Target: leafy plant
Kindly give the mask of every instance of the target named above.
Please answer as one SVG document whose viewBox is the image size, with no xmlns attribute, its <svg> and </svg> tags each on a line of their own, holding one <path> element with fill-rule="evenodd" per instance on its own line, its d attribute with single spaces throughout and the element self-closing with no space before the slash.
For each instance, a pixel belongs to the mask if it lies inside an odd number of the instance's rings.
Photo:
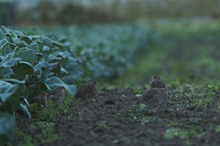
<svg viewBox="0 0 220 146">
<path fill-rule="evenodd" d="M 188 130 L 183 130 L 179 128 L 171 128 L 167 129 L 163 134 L 163 137 L 166 139 L 180 138 L 181 139 L 189 139 L 191 137 L 200 137 L 204 135 L 204 132 L 198 132 L 194 129 L 196 128 L 186 129 Z"/>
<path fill-rule="evenodd" d="M 107 129 L 107 121 L 100 121 L 99 123 L 98 121 L 96 128 L 95 126 L 95 131 L 101 131 L 99 132 L 104 131 Z"/>
<path fill-rule="evenodd" d="M 56 34 L 47 33 L 49 30 L 33 30 L 24 32 L 7 28 L 3 26 L 0 29 L 0 108 L 0 112 L 4 113 L 3 117 L 7 118 L 7 114 L 11 114 L 14 121 L 13 113 L 17 111 L 21 111 L 30 118 L 32 117 L 32 113 L 28 110 L 31 99 L 42 91 L 48 91 L 57 86 L 63 86 L 69 94 L 74 95 L 76 91 L 77 84 L 83 81 L 98 78 L 105 78 L 109 79 L 123 74 L 126 68 L 131 65 L 136 59 L 138 54 L 143 53 L 152 40 L 151 36 L 153 32 L 134 25 L 107 25 L 105 26 L 95 25 L 93 26 L 85 26 L 81 27 L 73 26 L 65 29 L 63 28 L 56 29 Z M 43 112 L 37 116 L 44 119 L 47 114 L 41 110 L 37 110 Z M 31 105 L 32 112 L 37 109 L 36 105 Z M 52 119 L 53 114 L 48 116 Z"/>
</svg>

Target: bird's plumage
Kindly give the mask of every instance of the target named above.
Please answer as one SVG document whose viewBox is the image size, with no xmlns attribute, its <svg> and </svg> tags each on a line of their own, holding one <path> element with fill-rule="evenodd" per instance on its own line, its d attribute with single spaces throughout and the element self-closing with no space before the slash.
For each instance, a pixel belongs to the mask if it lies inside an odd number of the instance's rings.
<svg viewBox="0 0 220 146">
<path fill-rule="evenodd" d="M 151 89 L 152 88 L 166 88 L 166 85 L 165 84 L 158 75 L 156 75 L 152 76 L 152 78 L 153 79 L 149 84 Z"/>
<path fill-rule="evenodd" d="M 60 86 L 58 86 L 48 92 L 48 99 L 52 100 L 55 104 L 57 106 L 59 106 L 63 103 L 65 95 L 64 91 L 64 87 Z"/>
<path fill-rule="evenodd" d="M 36 96 L 32 98 L 31 103 L 35 103 L 39 106 L 43 106 L 41 107 L 47 106 L 47 98 L 48 94 L 45 92 L 43 91 Z"/>
<path fill-rule="evenodd" d="M 158 75 L 154 75 L 153 77 L 152 75 L 152 79 L 153 79 L 149 84 L 150 87 L 149 90 L 148 90 L 142 94 L 142 96 L 137 103 L 138 104 L 144 104 L 152 106 L 156 106 L 161 105 L 165 103 L 166 103 L 167 99 L 169 98 L 168 91 L 165 84 Z"/>
<path fill-rule="evenodd" d="M 97 94 L 98 90 L 97 85 L 97 81 L 92 81 L 81 85 L 78 89 L 76 93 L 75 98 L 83 98 L 81 99 L 90 98 L 94 98 Z"/>
<path fill-rule="evenodd" d="M 169 97 L 168 96 L 167 90 L 164 88 L 152 88 L 148 90 L 149 91 L 144 92 L 142 96 L 138 102 L 136 103 L 139 104 L 144 104 L 152 106 L 155 106 L 160 105 L 165 103 Z"/>
</svg>

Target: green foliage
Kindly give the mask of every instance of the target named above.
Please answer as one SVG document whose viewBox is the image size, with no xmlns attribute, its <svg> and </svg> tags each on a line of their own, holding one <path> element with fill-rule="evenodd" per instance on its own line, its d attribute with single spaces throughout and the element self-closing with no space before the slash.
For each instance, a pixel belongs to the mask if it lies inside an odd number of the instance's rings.
<svg viewBox="0 0 220 146">
<path fill-rule="evenodd" d="M 220 131 L 220 125 L 218 125 L 215 127 L 215 130 L 218 134 Z"/>
<path fill-rule="evenodd" d="M 33 118 L 37 120 L 38 121 L 52 121 L 54 117 L 57 113 L 58 112 L 56 108 L 56 107 L 53 106 L 53 102 L 50 100 L 48 100 L 47 105 L 48 103 L 48 107 L 43 108 L 38 106 L 36 103 L 31 104 L 29 108 L 29 109 L 33 116 Z"/>
<path fill-rule="evenodd" d="M 56 114 L 56 110 L 50 108 L 46 109 L 40 109 L 34 104 L 29 107 L 29 101 L 41 91 L 47 91 L 57 86 L 63 86 L 69 94 L 74 95 L 76 91 L 76 85 L 82 81 L 89 80 L 96 78 L 105 78 L 110 79 L 124 73 L 125 69 L 135 61 L 138 55 L 143 53 L 152 40 L 151 36 L 154 32 L 142 28 L 134 25 L 107 25 L 105 26 L 96 25 L 92 26 L 85 26 L 81 27 L 75 26 L 64 28 L 56 28 L 56 34 L 48 33 L 48 29 L 41 32 L 33 29 L 29 31 L 24 32 L 10 29 L 2 26 L 0 29 L 0 106 L 0 112 L 8 113 L 12 114 L 17 111 L 23 111 L 24 114 L 30 118 L 35 117 L 41 119 L 51 118 Z M 66 102 L 64 107 L 61 107 L 65 110 L 68 105 Z"/>
<path fill-rule="evenodd" d="M 132 65 L 133 62 L 137 59 L 138 55 L 143 54 L 149 45 L 153 40 L 152 36 L 156 32 L 150 31 L 152 30 L 145 29 L 136 25 L 92 25 L 90 26 L 72 26 L 65 28 L 52 28 L 52 30 L 57 30 L 57 32 L 62 32 L 59 34 L 63 34 L 63 37 L 68 37 L 72 43 L 75 49 L 75 53 L 77 56 L 81 56 L 80 59 L 84 68 L 84 74 L 90 74 L 89 78 L 100 78 L 98 77 L 107 78 L 112 78 L 123 74 L 126 68 Z M 54 36 L 56 34 L 50 34 Z"/>
<path fill-rule="evenodd" d="M 52 142 L 58 139 L 59 138 L 57 134 L 54 131 L 54 124 L 49 122 L 35 122 L 27 126 L 27 129 L 23 130 L 17 130 L 16 132 L 16 136 L 19 140 L 19 146 L 25 146 L 40 145 L 44 145 Z M 35 134 L 33 135 L 29 135 L 29 132 L 27 131 L 31 131 Z"/>
<path fill-rule="evenodd" d="M 15 128 L 15 119 L 13 115 L 6 113 L 4 113 L 0 112 L 0 138 L 1 139 L 0 143 L 1 145 L 5 144 L 10 140 L 12 140 L 15 130 L 16 126 Z"/>
<path fill-rule="evenodd" d="M 139 86 L 138 86 L 134 88 L 133 88 L 132 92 L 134 92 L 132 93 L 136 95 L 137 94 L 141 94 L 142 90 L 143 89 Z"/>
<path fill-rule="evenodd" d="M 54 141 L 54 140 L 58 139 L 58 135 L 54 133 L 54 125 L 53 123 L 39 122 L 34 125 L 30 125 L 30 130 L 37 131 L 39 128 L 43 131 L 39 134 L 35 135 L 35 140 L 34 138 L 35 143 L 46 144 L 47 144 Z"/>
<path fill-rule="evenodd" d="M 180 138 L 181 139 L 189 139 L 191 137 L 200 137 L 204 135 L 204 132 L 198 132 L 194 129 L 196 128 L 187 129 L 189 130 L 184 130 L 177 128 L 171 128 L 167 129 L 163 134 L 163 137 L 166 139 Z"/>
<path fill-rule="evenodd" d="M 96 128 L 95 126 L 95 131 L 103 132 L 103 131 L 107 130 L 108 126 L 107 128 L 107 121 L 100 121 L 99 123 L 98 121 Z"/>
</svg>

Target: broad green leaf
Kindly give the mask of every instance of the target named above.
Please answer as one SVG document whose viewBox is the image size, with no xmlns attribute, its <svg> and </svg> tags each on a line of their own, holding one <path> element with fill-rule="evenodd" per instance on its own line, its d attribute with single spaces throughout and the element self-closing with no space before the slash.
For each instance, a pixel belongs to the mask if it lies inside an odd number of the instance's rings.
<svg viewBox="0 0 220 146">
<path fill-rule="evenodd" d="M 71 54 L 70 53 L 66 51 L 62 52 L 61 51 L 57 51 L 53 53 L 48 56 L 48 61 L 55 61 L 59 62 L 59 60 L 61 60 L 71 56 Z"/>
<path fill-rule="evenodd" d="M 14 44 L 20 48 L 26 47 L 28 46 L 24 43 L 18 38 L 13 38 Z"/>
<path fill-rule="evenodd" d="M 26 35 L 22 36 L 21 35 L 20 39 L 28 44 L 31 44 L 32 41 L 30 37 L 28 36 L 24 36 Z"/>
<path fill-rule="evenodd" d="M 3 79 L 4 81 L 14 84 L 25 84 L 25 81 L 21 81 L 16 79 Z"/>
<path fill-rule="evenodd" d="M 0 54 L 5 55 L 6 55 L 13 52 L 9 45 L 9 43 L 6 43 L 2 45 L 0 49 Z"/>
<path fill-rule="evenodd" d="M 39 70 L 48 68 L 49 70 L 49 63 L 47 61 L 43 60 L 42 59 L 39 63 L 34 66 L 34 68 Z"/>
<path fill-rule="evenodd" d="M 29 111 L 26 106 L 27 105 L 25 105 L 21 103 L 20 106 L 20 110 L 29 118 L 31 118 L 31 115 Z"/>
<path fill-rule="evenodd" d="M 43 46 L 43 51 L 50 51 L 50 48 L 47 46 Z"/>
<path fill-rule="evenodd" d="M 39 50 L 42 54 L 43 50 L 43 46 L 42 42 L 40 42 L 38 41 L 37 43 L 39 47 Z"/>
<path fill-rule="evenodd" d="M 25 34 L 22 32 L 17 30 L 13 30 L 14 33 L 19 37 L 19 36 L 23 36 Z"/>
<path fill-rule="evenodd" d="M 6 37 L 8 41 L 8 42 L 13 43 L 13 40 L 11 35 L 7 33 L 6 32 Z"/>
<path fill-rule="evenodd" d="M 0 77 L 6 78 L 7 76 L 8 78 L 13 75 L 13 70 L 9 67 L 0 67 Z"/>
<path fill-rule="evenodd" d="M 60 78 L 54 76 L 52 77 L 47 79 L 45 82 L 50 88 L 53 88 L 57 86 L 62 86 L 67 90 L 69 94 L 74 95 L 75 95 L 76 91 L 76 86 L 74 85 L 69 85 L 63 82 Z"/>
<path fill-rule="evenodd" d="M 11 50 L 13 50 L 18 47 L 14 44 L 13 43 L 9 43 L 9 46 Z"/>
<path fill-rule="evenodd" d="M 7 39 L 5 38 L 4 38 L 0 40 L 0 48 L 2 48 L 4 44 L 8 43 Z"/>
<path fill-rule="evenodd" d="M 59 48 L 60 49 L 64 49 L 64 45 L 61 43 L 54 41 L 52 41 L 52 45 L 53 45 Z"/>
<path fill-rule="evenodd" d="M 57 63 L 50 63 L 49 66 L 49 70 L 57 75 L 59 75 L 61 71 L 61 67 L 60 63 L 56 62 Z"/>
<path fill-rule="evenodd" d="M 13 137 L 15 133 L 16 127 L 15 119 L 14 115 L 7 113 L 0 112 L 0 145 L 3 145 L 8 143 L 8 142 L 13 140 Z"/>
<path fill-rule="evenodd" d="M 14 94 L 18 87 L 18 85 L 16 84 L 12 84 L 5 81 L 0 80 L 0 98 L 1 102 L 4 102 L 8 101 L 10 97 Z"/>
<path fill-rule="evenodd" d="M 33 42 L 27 47 L 30 49 L 35 51 L 39 51 L 39 47 L 37 42 Z"/>
<path fill-rule="evenodd" d="M 11 58 L 5 58 L 5 60 L 4 60 L 0 63 L 0 67 L 12 67 L 16 65 L 17 63 L 21 61 L 21 58 L 15 58 L 9 59 Z"/>
<path fill-rule="evenodd" d="M 20 101 L 21 96 L 25 96 L 26 92 L 26 88 L 25 84 L 17 84 L 17 86 L 18 86 L 16 91 L 15 91 L 13 95 L 12 94 L 8 101 L 11 106 L 12 104 L 12 108 L 14 112 L 15 111 L 19 109 L 19 107 L 21 100 Z"/>
<path fill-rule="evenodd" d="M 36 51 L 31 49 L 23 48 L 24 49 L 20 49 L 15 55 L 15 57 L 21 58 L 23 62 L 24 61 L 30 63 L 30 64 L 34 64 L 34 63 L 37 59 L 37 55 Z"/>
<path fill-rule="evenodd" d="M 44 46 L 47 46 L 51 48 L 52 47 L 52 43 L 50 38 L 46 36 L 42 36 L 42 41 Z"/>
<path fill-rule="evenodd" d="M 14 75 L 14 79 L 15 78 L 19 80 L 24 80 L 27 74 L 28 75 L 32 74 L 34 73 L 34 69 L 32 65 L 30 63 L 26 62 L 19 62 L 19 63 L 12 67 L 12 69 L 14 73 L 13 77 Z"/>
<path fill-rule="evenodd" d="M 5 26 L 1 26 L 1 30 L 5 33 L 9 33 L 9 31 Z"/>
</svg>

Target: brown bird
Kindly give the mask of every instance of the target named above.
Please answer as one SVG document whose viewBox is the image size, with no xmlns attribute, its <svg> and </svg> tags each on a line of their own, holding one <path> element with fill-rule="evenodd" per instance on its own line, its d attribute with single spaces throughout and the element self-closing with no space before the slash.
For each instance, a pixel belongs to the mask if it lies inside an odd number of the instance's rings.
<svg viewBox="0 0 220 146">
<path fill-rule="evenodd" d="M 139 101 L 138 100 L 137 104 L 145 104 L 151 106 L 156 106 L 165 104 L 167 100 L 169 97 L 167 91 L 167 89 L 163 88 L 152 88 L 150 89 L 144 93 L 143 94 Z"/>
<path fill-rule="evenodd" d="M 166 88 L 166 85 L 165 84 L 158 75 L 156 75 L 152 76 L 152 78 L 153 79 L 149 84 L 151 89 L 152 88 Z"/>
<path fill-rule="evenodd" d="M 63 103 L 65 95 L 64 91 L 64 87 L 62 86 L 58 86 L 48 92 L 48 99 L 52 100 L 54 102 L 55 106 L 59 106 Z"/>
<path fill-rule="evenodd" d="M 97 94 L 98 90 L 97 85 L 97 81 L 93 80 L 95 81 L 91 81 L 87 83 L 81 85 L 77 91 L 75 97 L 75 98 L 79 99 L 78 98 L 86 99 L 84 98 L 94 98 Z"/>
<path fill-rule="evenodd" d="M 44 91 L 43 91 L 36 96 L 31 99 L 31 103 L 35 103 L 39 106 L 43 107 L 47 106 L 47 98 L 48 94 Z"/>
</svg>

